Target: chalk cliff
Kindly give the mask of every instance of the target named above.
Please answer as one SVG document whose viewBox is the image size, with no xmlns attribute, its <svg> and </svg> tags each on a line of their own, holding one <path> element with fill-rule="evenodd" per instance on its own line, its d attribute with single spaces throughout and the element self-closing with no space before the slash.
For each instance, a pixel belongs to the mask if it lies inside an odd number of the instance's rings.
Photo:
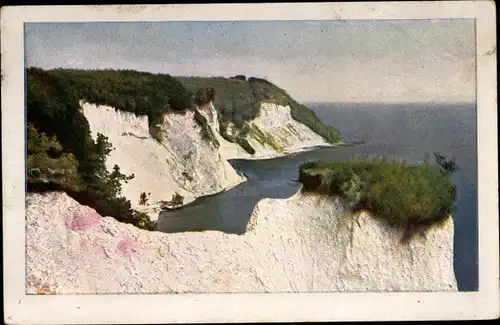
<svg viewBox="0 0 500 325">
<path fill-rule="evenodd" d="M 247 232 L 241 236 L 211 231 L 196 233 L 179 233 L 171 234 L 144 231 L 128 224 L 119 223 L 113 218 L 99 216 L 93 209 L 80 205 L 63 193 L 52 192 L 44 194 L 27 194 L 26 237 L 27 248 L 26 263 L 27 293 L 63 294 L 86 293 L 95 294 L 128 293 L 277 292 L 434 291 L 457 291 L 457 286 L 453 271 L 453 223 L 451 217 L 442 227 L 430 229 L 425 238 L 416 237 L 407 244 L 400 243 L 401 231 L 388 227 L 385 223 L 366 214 L 351 216 L 339 200 L 298 193 L 287 200 L 265 199 L 258 203 L 250 220 Z"/>
<path fill-rule="evenodd" d="M 302 151 L 318 146 L 331 146 L 324 139 L 305 125 L 293 119 L 291 115 L 291 111 L 290 107 L 267 102 L 260 103 L 260 112 L 258 117 L 253 120 L 247 122 L 249 130 L 246 138 L 251 146 L 256 152 L 252 155 L 245 151 L 240 145 L 228 141 L 221 136 L 219 123 L 216 117 L 218 113 L 212 103 L 202 108 L 211 124 L 212 129 L 216 131 L 217 138 L 220 144 L 220 152 L 227 159 L 259 159 L 272 158 Z M 232 134 L 234 126 L 230 124 L 228 133 Z"/>
<path fill-rule="evenodd" d="M 134 179 L 123 185 L 123 195 L 131 201 L 132 207 L 138 210 L 147 212 L 151 219 L 157 219 L 159 210 L 158 201 L 163 200 L 170 200 L 173 194 L 177 192 L 184 197 L 184 204 L 193 201 L 196 197 L 215 193 L 241 183 L 245 179 L 237 173 L 215 147 L 200 136 L 200 127 L 193 118 L 194 111 L 189 110 L 182 114 L 166 114 L 161 127 L 161 143 L 152 137 L 149 130 L 147 116 L 138 116 L 132 113 L 117 110 L 108 106 L 102 106 L 81 102 L 83 112 L 89 123 L 91 132 L 94 139 L 98 132 L 108 137 L 114 148 L 107 158 L 106 165 L 110 172 L 115 164 L 119 166 L 122 173 L 135 175 Z M 140 205 L 139 201 L 142 191 L 149 195 L 147 205 Z"/>
<path fill-rule="evenodd" d="M 196 109 L 207 119 L 208 125 L 221 146 L 217 147 L 200 136 L 201 127 L 195 121 L 192 109 L 182 113 L 173 113 L 165 114 L 160 135 L 161 143 L 154 139 L 150 133 L 147 117 L 114 109 L 113 107 L 97 105 L 81 101 L 80 105 L 89 124 L 93 139 L 100 133 L 108 137 L 114 148 L 107 158 L 106 166 L 110 172 L 115 164 L 119 166 L 122 173 L 135 175 L 134 179 L 123 185 L 123 195 L 130 200 L 133 208 L 147 213 L 152 220 L 157 220 L 161 200 L 170 200 L 175 191 L 184 197 L 184 204 L 191 202 L 198 197 L 222 191 L 243 182 L 245 178 L 237 173 L 226 160 L 235 158 L 258 159 L 276 157 L 307 149 L 314 146 L 329 145 L 322 138 L 306 126 L 291 118 L 290 107 L 269 103 L 262 103 L 259 116 L 248 123 L 250 130 L 246 138 L 256 152 L 252 156 L 238 144 L 229 142 L 221 136 L 217 113 L 212 103 Z M 139 199 L 142 192 L 150 194 L 146 205 L 139 204 Z"/>
</svg>

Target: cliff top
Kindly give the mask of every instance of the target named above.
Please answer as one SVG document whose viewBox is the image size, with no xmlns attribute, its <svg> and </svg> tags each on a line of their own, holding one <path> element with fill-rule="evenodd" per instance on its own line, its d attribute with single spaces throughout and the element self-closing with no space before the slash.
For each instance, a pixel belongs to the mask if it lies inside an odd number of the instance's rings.
<svg viewBox="0 0 500 325">
<path fill-rule="evenodd" d="M 236 127 L 241 128 L 244 126 L 244 122 L 254 119 L 259 115 L 260 104 L 263 102 L 269 102 L 284 106 L 290 106 L 292 118 L 297 121 L 307 126 L 316 133 L 332 144 L 340 142 L 342 139 L 340 132 L 332 126 L 325 125 L 312 110 L 294 100 L 285 90 L 262 78 L 252 77 L 247 78 L 241 75 L 229 78 L 219 77 L 176 77 L 190 92 L 195 93 L 195 101 L 200 105 L 204 104 L 209 101 L 213 101 L 214 105 L 218 112 L 222 123 L 227 122 L 232 122 Z"/>
<path fill-rule="evenodd" d="M 454 208 L 455 194 L 455 188 L 449 177 L 456 168 L 452 160 L 446 160 L 443 156 L 436 154 L 438 168 L 427 163 L 420 165 L 405 164 L 404 162 L 388 161 L 384 159 L 355 159 L 348 161 L 333 162 L 323 161 L 313 161 L 302 164 L 299 168 L 299 180 L 307 191 L 345 198 L 355 210 L 366 210 L 396 226 L 405 226 L 407 230 L 406 236 L 411 237 L 416 230 L 426 230 L 433 225 L 441 223 L 447 219 Z"/>
</svg>

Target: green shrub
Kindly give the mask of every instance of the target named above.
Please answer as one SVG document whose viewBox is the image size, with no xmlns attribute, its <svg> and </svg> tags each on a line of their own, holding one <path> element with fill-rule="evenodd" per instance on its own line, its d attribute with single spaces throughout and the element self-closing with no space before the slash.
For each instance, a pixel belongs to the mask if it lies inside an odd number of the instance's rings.
<svg viewBox="0 0 500 325">
<path fill-rule="evenodd" d="M 443 173 L 441 169 L 427 164 L 415 165 L 387 161 L 380 159 L 354 159 L 349 161 L 336 162 L 314 161 L 302 164 L 299 168 L 299 180 L 303 185 L 305 191 L 319 192 L 330 195 L 338 195 L 344 198 L 357 210 L 365 209 L 395 225 L 416 226 L 427 227 L 446 220 L 454 208 L 455 192 L 455 187 L 449 179 L 450 173 Z"/>
<path fill-rule="evenodd" d="M 146 205 L 148 200 L 147 194 L 144 192 L 143 192 L 140 194 L 139 205 Z"/>
<path fill-rule="evenodd" d="M 200 106 L 205 105 L 209 103 L 214 100 L 216 93 L 214 88 L 210 87 L 211 88 L 202 88 L 197 91 L 195 95 L 195 103 Z"/>
<path fill-rule="evenodd" d="M 161 209 L 165 210 L 177 207 L 183 205 L 184 197 L 178 193 L 176 191 L 172 196 L 171 200 L 169 201 L 164 200 L 160 201 L 160 205 Z"/>
<path fill-rule="evenodd" d="M 179 206 L 183 204 L 184 197 L 180 195 L 180 194 L 176 192 L 172 197 L 172 199 L 171 201 L 173 206 Z"/>
<path fill-rule="evenodd" d="M 133 214 L 133 218 L 132 216 L 133 221 L 128 223 L 131 223 L 135 225 L 139 228 L 151 231 L 155 231 L 157 230 L 157 226 L 156 222 L 150 220 L 149 216 L 146 213 L 142 212 L 134 211 Z"/>
</svg>

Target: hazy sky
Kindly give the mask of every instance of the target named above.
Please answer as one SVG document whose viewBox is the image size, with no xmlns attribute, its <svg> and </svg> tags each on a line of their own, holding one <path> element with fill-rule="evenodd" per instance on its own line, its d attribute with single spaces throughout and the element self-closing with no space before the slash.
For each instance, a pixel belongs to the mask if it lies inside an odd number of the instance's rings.
<svg viewBox="0 0 500 325">
<path fill-rule="evenodd" d="M 174 75 L 223 76 L 243 75 L 264 77 L 285 89 L 297 100 L 303 102 L 470 102 L 475 101 L 475 47 L 474 20 L 428 20 L 366 21 L 254 21 L 222 22 L 179 22 L 69 23 L 26 23 L 26 65 L 47 68 L 59 67 L 93 69 L 104 68 L 140 70 Z"/>
</svg>

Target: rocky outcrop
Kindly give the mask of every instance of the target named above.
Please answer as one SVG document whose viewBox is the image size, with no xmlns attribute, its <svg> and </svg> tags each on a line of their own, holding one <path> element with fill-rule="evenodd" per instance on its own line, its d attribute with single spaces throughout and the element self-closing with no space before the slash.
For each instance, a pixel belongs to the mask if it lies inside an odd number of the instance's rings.
<svg viewBox="0 0 500 325">
<path fill-rule="evenodd" d="M 220 144 L 220 149 L 221 155 L 227 159 L 264 159 L 278 157 L 310 149 L 319 146 L 331 146 L 321 137 L 304 124 L 298 122 L 292 118 L 290 107 L 276 104 L 263 102 L 261 103 L 259 116 L 255 119 L 248 122 L 249 131 L 246 138 L 251 146 L 256 152 L 252 155 L 245 151 L 240 145 L 228 141 L 220 135 L 220 128 L 216 110 L 211 103 L 200 109 L 205 115 L 210 122 L 213 130 L 216 130 L 217 137 Z M 234 125 L 229 125 L 229 133 L 233 133 Z"/>
<path fill-rule="evenodd" d="M 416 237 L 406 244 L 399 242 L 403 233 L 366 214 L 350 215 L 340 201 L 299 193 L 287 200 L 265 199 L 258 203 L 250 220 L 247 232 L 241 236 L 211 231 L 196 233 L 179 233 L 171 234 L 144 231 L 127 224 L 120 223 L 112 218 L 99 216 L 93 209 L 80 205 L 63 193 L 52 192 L 43 194 L 27 194 L 26 217 L 26 272 L 28 293 L 83 294 L 139 293 L 266 292 L 437 291 L 456 291 L 457 287 L 453 272 L 453 224 L 451 218 L 441 227 L 428 230 L 426 238 Z"/>
<path fill-rule="evenodd" d="M 164 116 L 163 124 L 158 126 L 157 135 L 158 141 L 152 136 L 148 126 L 147 116 L 138 116 L 134 114 L 117 110 L 108 106 L 102 106 L 81 102 L 81 106 L 84 114 L 89 123 L 91 132 L 94 139 L 98 132 L 108 137 L 114 148 L 107 158 L 106 167 L 111 171 L 115 164 L 119 166 L 122 173 L 135 175 L 134 179 L 124 184 L 122 194 L 131 201 L 132 207 L 138 210 L 146 212 L 153 220 L 157 219 L 160 210 L 159 201 L 164 200 L 170 200 L 175 191 L 184 197 L 184 203 L 189 203 L 197 197 L 215 193 L 236 185 L 245 180 L 242 176 L 238 175 L 214 145 L 208 141 L 204 140 L 200 134 L 201 128 L 193 118 L 194 112 L 190 110 L 182 114 L 168 114 Z M 140 196 L 143 191 L 147 194 L 147 205 L 139 204 Z"/>
</svg>

